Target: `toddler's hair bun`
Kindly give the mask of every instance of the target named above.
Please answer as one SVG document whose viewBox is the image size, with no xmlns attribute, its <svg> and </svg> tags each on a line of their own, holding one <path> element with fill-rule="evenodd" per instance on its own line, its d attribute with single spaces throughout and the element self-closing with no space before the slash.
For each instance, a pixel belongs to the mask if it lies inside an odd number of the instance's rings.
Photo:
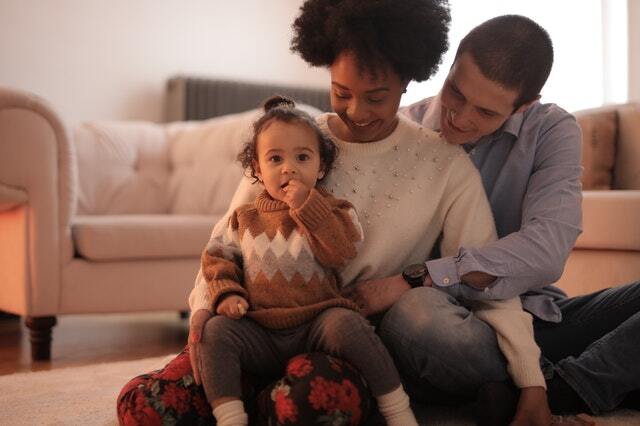
<svg viewBox="0 0 640 426">
<path fill-rule="evenodd" d="M 285 96 L 275 95 L 265 101 L 263 107 L 264 111 L 267 112 L 273 109 L 278 107 L 285 108 L 295 108 L 295 102 L 291 99 Z"/>
</svg>

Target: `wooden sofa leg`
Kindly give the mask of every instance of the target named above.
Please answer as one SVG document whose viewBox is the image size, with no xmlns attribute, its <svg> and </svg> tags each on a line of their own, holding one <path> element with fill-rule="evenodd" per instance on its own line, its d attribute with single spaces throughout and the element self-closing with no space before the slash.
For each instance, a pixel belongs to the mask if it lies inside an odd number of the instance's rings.
<svg viewBox="0 0 640 426">
<path fill-rule="evenodd" d="M 180 319 L 188 319 L 189 317 L 189 311 L 179 311 L 179 315 Z"/>
<path fill-rule="evenodd" d="M 47 361 L 51 359 L 52 328 L 57 324 L 57 320 L 55 316 L 34 317 L 28 316 L 25 320 L 25 324 L 30 330 L 30 336 L 32 361 Z"/>
</svg>

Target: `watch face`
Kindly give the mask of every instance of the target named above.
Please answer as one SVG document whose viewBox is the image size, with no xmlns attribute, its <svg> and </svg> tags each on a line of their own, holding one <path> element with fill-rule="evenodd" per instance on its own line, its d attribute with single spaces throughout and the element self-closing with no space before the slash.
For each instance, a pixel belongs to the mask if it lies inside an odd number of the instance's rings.
<svg viewBox="0 0 640 426">
<path fill-rule="evenodd" d="M 425 277 L 426 273 L 426 266 L 423 264 L 412 264 L 405 268 L 404 275 L 409 279 L 413 280 L 417 280 Z"/>
</svg>

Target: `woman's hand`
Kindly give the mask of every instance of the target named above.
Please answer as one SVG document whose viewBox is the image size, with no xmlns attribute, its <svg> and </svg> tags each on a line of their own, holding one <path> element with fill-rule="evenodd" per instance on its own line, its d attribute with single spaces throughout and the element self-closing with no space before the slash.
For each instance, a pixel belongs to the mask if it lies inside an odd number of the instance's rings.
<svg viewBox="0 0 640 426">
<path fill-rule="evenodd" d="M 386 311 L 407 291 L 411 289 L 408 283 L 399 275 L 386 278 L 362 281 L 355 284 L 345 291 L 343 295 L 351 299 L 360 306 L 362 315 L 367 316 Z"/>
<path fill-rule="evenodd" d="M 233 319 L 239 319 L 246 314 L 249 306 L 248 302 L 243 297 L 233 294 L 226 297 L 218 304 L 216 311 L 217 314 L 226 316 Z"/>
<path fill-rule="evenodd" d="M 551 425 L 552 416 L 548 404 L 546 392 L 543 387 L 529 387 L 521 389 L 520 395 L 515 416 L 510 426 L 547 426 Z"/>
<path fill-rule="evenodd" d="M 201 341 L 204 325 L 212 315 L 211 312 L 205 309 L 200 309 L 192 314 L 190 321 L 188 342 L 189 350 L 189 355 L 194 379 L 197 385 L 201 385 L 201 381 L 199 369 L 199 345 Z"/>
</svg>

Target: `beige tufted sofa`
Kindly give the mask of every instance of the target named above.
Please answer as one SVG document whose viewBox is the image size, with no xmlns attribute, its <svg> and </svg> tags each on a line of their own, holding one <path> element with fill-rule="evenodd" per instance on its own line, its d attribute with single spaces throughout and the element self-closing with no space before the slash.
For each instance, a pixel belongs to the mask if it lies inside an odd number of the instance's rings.
<svg viewBox="0 0 640 426">
<path fill-rule="evenodd" d="M 569 258 L 563 275 L 557 284 L 572 295 L 587 293 L 640 279 L 640 103 L 628 103 L 574 112 L 583 134 L 583 232 Z"/>
<path fill-rule="evenodd" d="M 22 315 L 31 331 L 33 359 L 50 358 L 51 331 L 57 315 L 187 309 L 187 297 L 198 267 L 199 256 L 213 225 L 224 212 L 243 173 L 234 158 L 259 112 L 255 109 L 196 122 L 181 121 L 168 124 L 141 122 L 89 122 L 68 128 L 46 101 L 29 93 L 0 87 L 0 310 Z M 584 197 L 584 231 L 558 284 L 573 295 L 640 278 L 640 106 L 631 104 L 577 113 L 584 135 L 585 192 Z M 182 79 L 169 84 L 171 105 L 208 106 L 206 99 L 195 98 Z M 201 95 L 206 82 L 198 81 L 195 91 Z M 235 97 L 226 83 L 224 98 Z M 208 87 L 205 98 L 214 92 Z M 181 119 L 194 117 L 186 113 Z M 210 105 L 224 104 L 218 100 Z"/>
<path fill-rule="evenodd" d="M 49 359 L 52 327 L 58 314 L 105 313 L 188 309 L 187 298 L 199 265 L 199 258 L 213 225 L 225 211 L 243 173 L 234 156 L 250 133 L 250 125 L 259 115 L 258 109 L 203 121 L 157 124 L 145 122 L 88 122 L 69 128 L 45 101 L 31 94 L 0 87 L 0 310 L 24 316 L 31 331 L 33 359 Z"/>
</svg>

